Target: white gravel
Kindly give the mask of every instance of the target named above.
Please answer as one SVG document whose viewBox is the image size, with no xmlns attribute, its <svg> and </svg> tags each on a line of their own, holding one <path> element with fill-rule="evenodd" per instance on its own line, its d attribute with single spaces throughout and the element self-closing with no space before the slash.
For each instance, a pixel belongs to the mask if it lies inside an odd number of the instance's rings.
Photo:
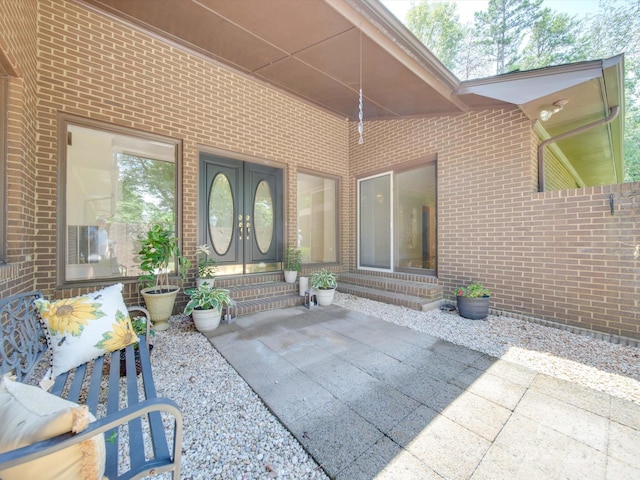
<svg viewBox="0 0 640 480">
<path fill-rule="evenodd" d="M 175 399 L 184 413 L 184 427 L 182 479 L 327 479 L 324 473 L 294 438 L 267 409 L 258 397 L 202 335 L 196 331 L 189 317 L 176 316 L 171 319 L 171 330 L 157 333 L 152 341 L 155 346 L 152 356 L 155 382 L 159 395 Z M 527 367 L 533 370 L 578 383 L 640 404 L 640 348 L 618 345 L 517 319 L 493 316 L 483 321 L 466 320 L 453 313 L 439 311 L 421 312 L 338 293 L 334 304 L 405 326 Z"/>
</svg>

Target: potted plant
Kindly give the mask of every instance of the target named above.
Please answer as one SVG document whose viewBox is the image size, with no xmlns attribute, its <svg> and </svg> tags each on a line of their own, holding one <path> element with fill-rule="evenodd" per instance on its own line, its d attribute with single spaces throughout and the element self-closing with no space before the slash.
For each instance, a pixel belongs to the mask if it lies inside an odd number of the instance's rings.
<svg viewBox="0 0 640 480">
<path fill-rule="evenodd" d="M 490 303 L 490 290 L 482 284 L 478 282 L 473 282 L 465 286 L 458 287 L 453 291 L 456 296 L 458 312 L 462 317 L 475 320 L 483 319 L 487 317 Z"/>
<path fill-rule="evenodd" d="M 202 333 L 206 333 L 216 329 L 220 323 L 223 306 L 231 304 L 231 299 L 227 290 L 217 288 L 207 284 L 203 284 L 195 288 L 190 288 L 185 290 L 185 294 L 191 297 L 184 309 L 184 315 L 192 315 L 196 329 Z"/>
<path fill-rule="evenodd" d="M 297 248 L 289 246 L 286 251 L 284 265 L 284 273 L 285 281 L 290 284 L 295 283 L 298 274 L 301 270 L 301 251 Z"/>
<path fill-rule="evenodd" d="M 154 335 L 155 331 L 147 325 L 147 316 L 135 316 L 131 318 L 132 328 L 136 335 L 143 335 L 147 336 L 147 343 L 150 355 L 154 347 L 153 344 L 149 344 L 149 337 Z M 120 376 L 126 376 L 126 349 L 122 349 L 120 352 Z M 141 373 L 141 366 L 139 350 L 139 342 L 134 343 L 135 355 L 134 360 L 135 358 L 136 371 L 138 375 Z"/>
<path fill-rule="evenodd" d="M 311 286 L 316 292 L 318 305 L 323 306 L 331 305 L 333 301 L 337 284 L 337 277 L 335 273 L 325 268 L 315 272 L 311 275 L 310 281 Z"/>
<path fill-rule="evenodd" d="M 197 270 L 196 286 L 199 286 L 203 284 L 208 284 L 212 287 L 215 282 L 215 278 L 218 268 L 218 264 L 216 260 L 212 258 L 208 258 L 212 255 L 211 247 L 207 244 L 203 244 L 198 246 L 196 250 L 197 260 Z"/>
<path fill-rule="evenodd" d="M 141 239 L 141 245 L 139 253 L 140 268 L 143 273 L 139 278 L 139 284 L 143 287 L 140 292 L 144 298 L 152 320 L 155 330 L 160 331 L 168 329 L 168 319 L 171 315 L 177 294 L 181 287 L 169 284 L 169 274 L 173 267 L 183 281 L 190 264 L 189 260 L 181 254 L 177 239 L 171 230 L 159 224 L 155 224 L 147 233 L 146 238 Z"/>
</svg>

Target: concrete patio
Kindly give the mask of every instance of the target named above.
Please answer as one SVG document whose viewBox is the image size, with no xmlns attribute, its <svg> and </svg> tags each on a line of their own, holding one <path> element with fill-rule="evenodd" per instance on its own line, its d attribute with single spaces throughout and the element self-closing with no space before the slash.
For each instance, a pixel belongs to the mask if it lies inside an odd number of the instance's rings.
<svg viewBox="0 0 640 480">
<path fill-rule="evenodd" d="M 309 310 L 299 306 L 240 317 L 234 324 L 222 325 L 209 336 L 210 341 L 332 478 L 349 480 L 378 478 L 397 479 L 640 479 L 640 405 L 546 375 L 376 318 L 332 306 Z"/>
</svg>

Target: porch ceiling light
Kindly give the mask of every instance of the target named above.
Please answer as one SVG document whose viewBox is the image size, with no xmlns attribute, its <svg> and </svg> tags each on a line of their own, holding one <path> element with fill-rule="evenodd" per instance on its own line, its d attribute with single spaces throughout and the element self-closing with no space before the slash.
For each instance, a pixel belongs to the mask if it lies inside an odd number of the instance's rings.
<svg viewBox="0 0 640 480">
<path fill-rule="evenodd" d="M 562 110 L 564 106 L 569 102 L 565 98 L 557 101 L 552 105 L 547 105 L 542 107 L 539 114 L 539 119 L 542 121 L 548 121 L 552 115 Z"/>
</svg>

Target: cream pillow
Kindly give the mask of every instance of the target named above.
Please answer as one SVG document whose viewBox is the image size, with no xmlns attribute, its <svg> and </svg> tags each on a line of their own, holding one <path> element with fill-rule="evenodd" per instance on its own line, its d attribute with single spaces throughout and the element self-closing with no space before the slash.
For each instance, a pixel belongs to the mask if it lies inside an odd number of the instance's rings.
<svg viewBox="0 0 640 480">
<path fill-rule="evenodd" d="M 80 406 L 44 391 L 40 388 L 16 382 L 7 374 L 1 379 L 0 387 L 0 452 L 5 452 L 68 432 L 78 433 L 86 429 L 89 423 L 95 419 L 86 406 Z M 42 458 L 14 467 L 0 471 L 1 480 L 48 479 L 103 479 L 105 464 L 105 446 L 104 435 L 99 434 L 87 440 Z"/>
<path fill-rule="evenodd" d="M 80 365 L 112 351 L 120 350 L 130 344 L 137 342 L 138 338 L 133 330 L 128 312 L 122 296 L 122 284 L 117 284 L 86 295 L 51 302 L 44 299 L 37 300 L 36 305 L 40 314 L 40 319 L 44 325 L 52 355 L 52 366 L 51 379 Z"/>
</svg>

